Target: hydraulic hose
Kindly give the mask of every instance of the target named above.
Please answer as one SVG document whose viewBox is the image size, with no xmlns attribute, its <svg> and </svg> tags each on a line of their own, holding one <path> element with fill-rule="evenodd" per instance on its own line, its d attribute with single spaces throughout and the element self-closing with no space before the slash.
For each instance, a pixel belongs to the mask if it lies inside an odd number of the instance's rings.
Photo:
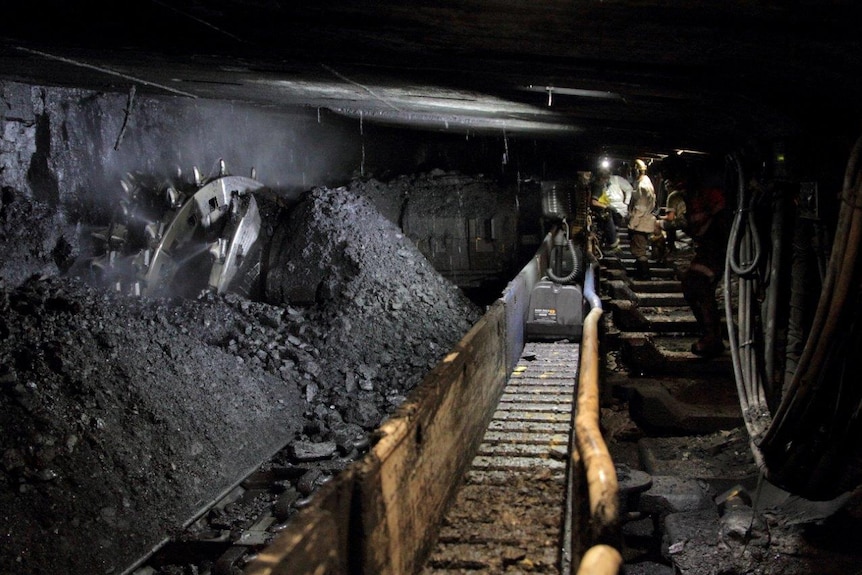
<svg viewBox="0 0 862 575">
<path fill-rule="evenodd" d="M 749 400 L 746 386 L 744 384 L 745 376 L 743 372 L 742 360 L 738 344 L 737 334 L 734 329 L 734 322 L 732 302 L 730 297 L 731 291 L 731 272 L 734 268 L 732 261 L 735 256 L 732 246 L 736 246 L 737 238 L 741 237 L 739 232 L 740 228 L 741 212 L 740 208 L 744 205 L 744 193 L 741 185 L 737 199 L 738 209 L 734 216 L 726 254 L 726 262 L 724 274 L 725 292 L 724 300 L 730 350 L 737 389 L 742 406 L 743 416 L 748 426 L 749 422 L 747 408 Z M 742 181 L 741 165 L 736 163 L 738 181 Z"/>
<path fill-rule="evenodd" d="M 619 551 L 610 545 L 602 544 L 598 544 L 588 549 L 582 558 L 577 571 L 577 575 L 616 575 L 620 570 L 623 564 L 623 558 Z"/>
<path fill-rule="evenodd" d="M 792 245 L 791 276 L 789 302 L 790 310 L 788 319 L 784 375 L 783 381 L 785 386 L 789 385 L 794 375 L 805 344 L 805 316 L 810 297 L 819 293 L 825 279 L 826 257 L 826 248 L 822 247 L 825 243 L 826 231 L 823 223 L 805 218 L 797 218 L 794 228 Z"/>
<path fill-rule="evenodd" d="M 764 391 L 764 380 L 773 374 L 763 371 L 763 358 L 758 352 L 773 353 L 774 347 L 759 344 L 758 338 L 774 338 L 780 252 L 773 252 L 768 272 L 760 265 L 763 257 L 751 207 L 755 204 L 748 197 L 739 160 L 735 156 L 739 187 L 738 207 L 729 239 L 724 278 L 726 287 L 725 308 L 733 367 L 743 415 L 756 462 L 770 480 L 793 493 L 812 499 L 832 498 L 856 486 L 862 477 L 862 451 L 857 438 L 862 424 L 862 389 L 851 380 L 853 355 L 862 339 L 862 298 L 859 291 L 862 280 L 862 141 L 860 137 L 849 158 L 841 196 L 841 207 L 816 311 L 795 368 L 788 359 L 788 369 L 793 370 L 776 410 L 770 410 Z M 788 352 L 802 343 L 793 339 L 802 336 L 800 321 L 800 280 L 795 277 L 791 292 Z M 735 323 L 731 298 L 731 274 L 737 274 L 738 308 Z M 762 281 L 769 281 L 766 304 L 758 310 L 756 298 Z M 794 239 L 794 273 L 802 271 L 796 261 L 802 254 L 801 234 Z M 773 222 L 773 242 L 780 245 L 782 221 L 779 215 Z M 765 326 L 765 333 L 759 333 L 757 325 L 758 312 Z M 766 357 L 766 364 L 771 370 L 774 363 Z"/>
<path fill-rule="evenodd" d="M 732 157 L 736 167 L 738 182 L 738 203 L 728 243 L 728 251 L 729 257 L 727 261 L 733 272 L 741 277 L 749 277 L 755 273 L 760 263 L 762 252 L 752 207 L 753 201 L 748 199 L 747 189 L 740 160 L 735 153 Z M 752 243 L 748 261 L 740 261 L 742 238 L 749 238 Z"/>
<path fill-rule="evenodd" d="M 585 297 L 591 308 L 584 321 L 583 336 L 581 347 L 581 363 L 579 372 L 575 421 L 575 436 L 577 451 L 586 472 L 591 526 L 596 542 L 617 542 L 619 537 L 619 486 L 615 468 L 600 429 L 599 374 L 599 344 L 598 323 L 603 313 L 600 296 L 596 293 L 594 263 L 587 268 L 585 282 Z"/>
<path fill-rule="evenodd" d="M 858 439 L 862 421 L 862 390 L 853 379 L 853 367 L 862 337 L 862 301 L 859 290 L 862 279 L 862 259 L 859 254 L 862 243 L 862 137 L 855 144 L 849 160 L 842 189 L 840 210 L 830 257 L 814 318 L 796 368 L 767 431 L 757 446 L 767 467 L 767 476 L 783 488 L 811 499 L 828 499 L 855 488 L 862 479 L 862 451 Z"/>
<path fill-rule="evenodd" d="M 572 263 L 573 268 L 570 273 L 564 276 L 560 277 L 555 274 L 553 270 L 553 266 L 549 265 L 546 271 L 549 278 L 558 283 L 566 283 L 570 282 L 580 275 L 582 263 L 581 258 L 574 245 L 573 240 L 569 237 L 568 228 L 564 220 L 565 232 L 565 244 L 556 244 L 553 249 L 557 249 L 564 246 L 567 246 L 572 258 Z"/>
<path fill-rule="evenodd" d="M 725 293 L 724 302 L 729 344 L 736 385 L 744 421 L 751 437 L 756 438 L 763 434 L 770 420 L 758 364 L 754 316 L 756 300 L 755 295 L 759 264 L 762 258 L 760 242 L 752 208 L 753 202 L 749 197 L 739 156 L 733 155 L 732 159 L 735 167 L 738 189 L 737 206 L 728 242 L 724 275 Z M 737 317 L 735 322 L 731 298 L 733 283 L 731 274 L 738 276 L 738 304 Z M 753 446 L 754 455 L 759 466 L 764 467 L 758 450 Z"/>
<path fill-rule="evenodd" d="M 765 321 L 764 348 L 766 383 L 767 400 L 773 396 L 776 382 L 780 381 L 775 375 L 775 346 L 777 307 L 781 268 L 783 257 L 782 251 L 784 228 L 784 214 L 785 204 L 783 191 L 778 190 L 774 197 L 774 206 L 771 230 L 771 237 L 773 249 L 769 261 L 770 265 L 767 279 L 767 290 L 764 315 Z"/>
<path fill-rule="evenodd" d="M 789 435 L 797 416 L 803 411 L 811 393 L 815 391 L 813 381 L 822 368 L 830 347 L 839 336 L 838 332 L 841 316 L 847 312 L 848 300 L 853 303 L 854 278 L 859 278 L 859 245 L 862 238 L 862 171 L 859 166 L 862 153 L 862 138 L 856 143 L 847 168 L 842 196 L 842 205 L 833 245 L 833 249 L 815 317 L 795 374 L 775 416 L 776 424 L 764 440 L 780 444 Z"/>
<path fill-rule="evenodd" d="M 591 309 L 602 308 L 601 298 L 596 289 L 596 275 L 595 270 L 596 264 L 590 264 L 586 270 L 586 275 L 584 283 L 584 297 L 589 304 Z"/>
</svg>

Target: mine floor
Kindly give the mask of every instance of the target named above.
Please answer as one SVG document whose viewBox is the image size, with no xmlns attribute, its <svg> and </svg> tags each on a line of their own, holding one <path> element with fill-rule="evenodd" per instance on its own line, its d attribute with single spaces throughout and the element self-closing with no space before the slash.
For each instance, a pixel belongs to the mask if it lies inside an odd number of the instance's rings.
<svg viewBox="0 0 862 575">
<path fill-rule="evenodd" d="M 635 574 L 822 574 L 861 573 L 862 565 L 858 534 L 862 528 L 862 491 L 851 492 L 833 501 L 812 502 L 786 492 L 763 479 L 753 457 L 741 415 L 729 353 L 706 361 L 687 351 L 697 335 L 691 313 L 683 301 L 678 278 L 693 254 L 688 244 L 680 243 L 665 266 L 652 262 L 652 281 L 631 281 L 633 264 L 625 246 L 619 256 L 602 259 L 603 297 L 605 305 L 602 427 L 620 478 L 628 521 L 623 526 L 625 573 Z M 640 493 L 640 471 L 650 475 L 651 486 Z M 725 297 L 720 286 L 717 297 Z"/>
</svg>

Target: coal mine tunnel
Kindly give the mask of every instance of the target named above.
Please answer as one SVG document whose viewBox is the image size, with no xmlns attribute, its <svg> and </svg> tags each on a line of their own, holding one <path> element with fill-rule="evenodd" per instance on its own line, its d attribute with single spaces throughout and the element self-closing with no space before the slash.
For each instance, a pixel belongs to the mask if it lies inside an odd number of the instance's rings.
<svg viewBox="0 0 862 575">
<path fill-rule="evenodd" d="M 322 0 L 310 5 L 263 0 L 136 0 L 122 5 L 44 0 L 17 6 L 0 21 L 0 527 L 0 574 L 452 574 L 457 573 L 862 574 L 862 451 L 859 446 L 862 393 L 852 365 L 860 350 L 862 45 L 855 2 L 573 1 L 356 2 Z"/>
</svg>

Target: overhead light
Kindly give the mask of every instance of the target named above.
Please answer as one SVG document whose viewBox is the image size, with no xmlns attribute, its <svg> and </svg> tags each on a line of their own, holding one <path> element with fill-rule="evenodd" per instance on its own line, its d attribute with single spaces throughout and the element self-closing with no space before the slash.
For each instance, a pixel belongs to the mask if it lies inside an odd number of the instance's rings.
<svg viewBox="0 0 862 575">
<path fill-rule="evenodd" d="M 611 161 L 607 158 L 603 158 L 600 164 L 602 169 L 609 169 L 611 165 Z"/>
<path fill-rule="evenodd" d="M 566 88 L 557 86 L 539 85 L 529 85 L 522 89 L 529 91 L 547 93 L 549 97 L 549 106 L 551 102 L 551 94 L 591 98 L 619 100 L 623 99 L 622 95 L 614 92 L 574 88 Z"/>
</svg>

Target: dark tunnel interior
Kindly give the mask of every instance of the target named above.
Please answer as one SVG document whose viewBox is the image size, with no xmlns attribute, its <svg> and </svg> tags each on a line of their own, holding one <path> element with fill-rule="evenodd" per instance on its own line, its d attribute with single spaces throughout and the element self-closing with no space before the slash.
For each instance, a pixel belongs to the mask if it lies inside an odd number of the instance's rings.
<svg viewBox="0 0 862 575">
<path fill-rule="evenodd" d="M 608 162 L 615 174 L 628 174 L 639 158 L 659 185 L 674 165 L 716 165 L 733 201 L 749 193 L 762 193 L 752 207 L 762 231 L 782 212 L 803 232 L 758 238 L 789 266 L 791 252 L 807 250 L 822 264 L 786 274 L 774 320 L 818 327 L 818 299 L 828 287 L 825 260 L 840 249 L 852 261 L 857 245 L 840 246 L 849 190 L 855 190 L 862 116 L 860 9 L 855 2 L 560 0 L 527 3 L 508 0 L 413 1 L 139 0 L 127 2 L 41 0 L 20 5 L 0 19 L 0 442 L 1 573 L 198 573 L 142 567 L 137 561 L 178 531 L 197 527 L 206 502 L 231 491 L 252 467 L 269 458 L 282 473 L 277 521 L 285 524 L 314 492 L 366 453 L 382 421 L 406 400 L 445 353 L 472 327 L 561 222 L 546 213 L 547 189 L 574 189 Z M 818 476 L 792 485 L 830 502 L 861 476 L 860 451 L 847 437 L 859 432 L 858 392 L 841 388 L 835 412 L 846 430 L 798 426 L 811 439 L 797 461 L 778 449 L 766 455 L 785 464 L 778 475 Z M 822 349 L 822 379 L 843 380 L 859 342 L 858 301 L 848 298 L 844 345 Z M 747 566 L 765 573 L 811 573 L 812 563 L 787 564 L 793 545 L 770 568 L 766 550 Z M 234 531 L 250 511 L 235 503 L 234 512 L 205 510 L 209 530 Z M 849 452 L 846 476 L 821 477 L 804 466 L 811 452 L 842 463 Z M 832 396 L 791 405 L 788 416 L 832 410 Z M 858 300 L 859 270 L 835 283 Z M 686 574 L 747 572 L 695 566 Z M 787 334 L 779 330 L 776 346 L 791 348 Z M 818 540 L 820 522 L 805 535 Z M 844 552 L 856 543 L 832 542 Z M 852 519 L 861 517 L 857 495 Z"/>
</svg>

